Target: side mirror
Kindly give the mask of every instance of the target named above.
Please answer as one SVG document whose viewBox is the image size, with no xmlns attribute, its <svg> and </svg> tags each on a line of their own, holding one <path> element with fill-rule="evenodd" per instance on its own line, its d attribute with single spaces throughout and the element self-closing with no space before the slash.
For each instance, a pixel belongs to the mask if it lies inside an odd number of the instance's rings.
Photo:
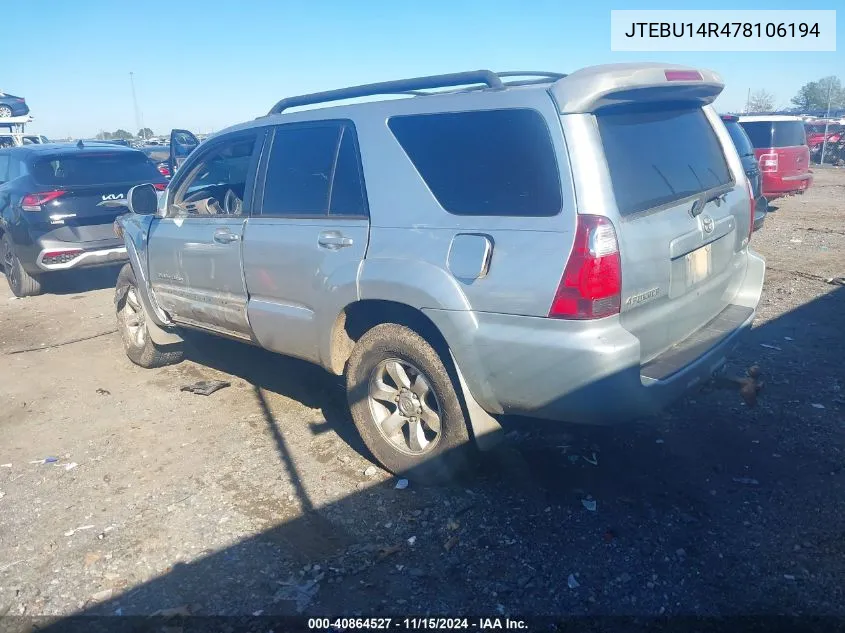
<svg viewBox="0 0 845 633">
<path fill-rule="evenodd" d="M 155 189 L 152 184 L 141 184 L 133 187 L 129 190 L 127 198 L 129 210 L 133 213 L 140 215 L 152 215 L 156 213 L 158 202 L 158 197 Z"/>
</svg>

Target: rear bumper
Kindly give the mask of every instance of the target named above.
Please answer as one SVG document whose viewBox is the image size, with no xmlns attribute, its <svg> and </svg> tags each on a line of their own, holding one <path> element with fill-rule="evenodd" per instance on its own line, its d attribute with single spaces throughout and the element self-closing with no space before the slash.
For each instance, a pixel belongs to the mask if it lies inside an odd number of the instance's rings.
<svg viewBox="0 0 845 633">
<path fill-rule="evenodd" d="M 769 200 L 796 193 L 802 192 L 810 187 L 813 181 L 813 175 L 809 172 L 791 176 L 781 176 L 777 174 L 765 173 L 763 175 L 762 183 L 763 195 Z"/>
<path fill-rule="evenodd" d="M 97 267 L 117 264 L 128 260 L 125 244 L 118 238 L 93 242 L 68 242 L 42 239 L 25 248 L 18 247 L 18 255 L 25 269 L 31 274 L 41 274 L 54 271 Z M 59 252 L 69 253 L 67 257 L 60 261 L 50 260 L 50 254 Z"/>
<path fill-rule="evenodd" d="M 655 414 L 680 397 L 691 388 L 706 381 L 723 367 L 728 355 L 751 325 L 762 289 L 765 266 L 763 258 L 749 251 L 745 277 L 731 305 L 713 321 L 674 348 L 645 365 L 641 365 L 639 340 L 620 325 L 617 316 L 590 323 L 498 314 L 429 310 L 425 311 L 445 336 L 471 392 L 478 403 L 489 412 L 521 415 L 589 424 L 609 424 L 629 421 Z"/>
</svg>

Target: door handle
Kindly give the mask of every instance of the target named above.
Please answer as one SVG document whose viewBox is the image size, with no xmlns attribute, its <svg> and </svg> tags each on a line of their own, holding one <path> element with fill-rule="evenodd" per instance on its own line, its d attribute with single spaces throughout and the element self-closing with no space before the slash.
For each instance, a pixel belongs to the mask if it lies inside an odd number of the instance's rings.
<svg viewBox="0 0 845 633">
<path fill-rule="evenodd" d="M 217 229 L 213 235 L 213 240 L 218 243 L 227 244 L 238 241 L 241 237 L 227 229 Z"/>
<path fill-rule="evenodd" d="M 342 235 L 339 231 L 326 231 L 320 233 L 318 239 L 318 244 L 322 247 L 334 250 L 354 245 L 353 239 Z"/>
</svg>

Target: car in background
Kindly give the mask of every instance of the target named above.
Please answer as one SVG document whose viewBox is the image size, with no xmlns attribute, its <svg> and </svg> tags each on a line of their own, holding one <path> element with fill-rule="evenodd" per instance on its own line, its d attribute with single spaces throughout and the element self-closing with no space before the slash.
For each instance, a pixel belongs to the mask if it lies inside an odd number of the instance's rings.
<svg viewBox="0 0 845 633">
<path fill-rule="evenodd" d="M 780 197 L 804 192 L 812 183 L 813 177 L 809 167 L 810 157 L 803 120 L 799 116 L 777 115 L 742 115 L 737 119 L 753 144 L 762 175 L 762 193 L 769 201 Z"/>
<path fill-rule="evenodd" d="M 6 148 L 34 144 L 41 144 L 49 142 L 46 136 L 34 134 L 11 132 L 0 132 L 0 148 Z"/>
<path fill-rule="evenodd" d="M 30 110 L 24 98 L 0 92 L 0 119 L 27 115 Z"/>
<path fill-rule="evenodd" d="M 127 259 L 125 245 L 114 233 L 113 223 L 117 216 L 127 210 L 119 205 L 131 187 L 147 182 L 160 191 L 166 187 L 166 181 L 149 158 L 141 152 L 113 144 L 80 142 L 76 144 L 36 144 L 0 150 L 0 261 L 12 292 L 19 297 L 40 294 L 42 277 L 53 271 L 113 264 Z"/>
<path fill-rule="evenodd" d="M 768 202 L 762 192 L 762 177 L 753 145 L 744 130 L 738 121 L 738 117 L 733 115 L 722 115 L 721 118 L 730 135 L 740 157 L 746 176 L 751 184 L 755 205 L 755 210 L 753 226 L 754 231 L 760 229 L 764 223 L 768 208 Z"/>
<path fill-rule="evenodd" d="M 807 144 L 810 151 L 811 161 L 817 163 L 821 163 L 821 152 L 827 139 L 828 150 L 837 147 L 845 138 L 845 125 L 842 120 L 832 120 L 816 119 L 814 120 L 805 122 L 805 128 L 807 139 Z M 832 155 L 825 158 L 825 162 L 831 162 Z"/>
<path fill-rule="evenodd" d="M 171 177 L 169 162 L 170 147 L 159 144 L 148 145 L 137 148 L 148 156 L 156 166 L 160 173 L 168 179 Z"/>
</svg>

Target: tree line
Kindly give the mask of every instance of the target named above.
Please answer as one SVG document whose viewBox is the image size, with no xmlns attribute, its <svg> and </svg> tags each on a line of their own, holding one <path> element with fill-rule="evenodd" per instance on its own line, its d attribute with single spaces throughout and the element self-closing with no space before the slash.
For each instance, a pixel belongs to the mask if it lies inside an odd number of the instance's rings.
<svg viewBox="0 0 845 633">
<path fill-rule="evenodd" d="M 129 132 L 123 129 L 119 129 L 113 132 L 101 131 L 94 137 L 98 140 L 109 140 L 132 139 L 138 137 L 138 138 L 149 139 L 156 135 L 154 133 L 149 127 L 144 127 L 134 136 Z"/>
<path fill-rule="evenodd" d="M 829 102 L 831 111 L 839 110 L 845 108 L 845 90 L 840 79 L 835 76 L 828 76 L 815 81 L 809 82 L 803 85 L 791 100 L 792 109 L 798 112 L 827 111 Z M 745 108 L 750 112 L 766 112 L 775 110 L 775 96 L 765 90 L 758 90 L 751 93 Z"/>
</svg>

